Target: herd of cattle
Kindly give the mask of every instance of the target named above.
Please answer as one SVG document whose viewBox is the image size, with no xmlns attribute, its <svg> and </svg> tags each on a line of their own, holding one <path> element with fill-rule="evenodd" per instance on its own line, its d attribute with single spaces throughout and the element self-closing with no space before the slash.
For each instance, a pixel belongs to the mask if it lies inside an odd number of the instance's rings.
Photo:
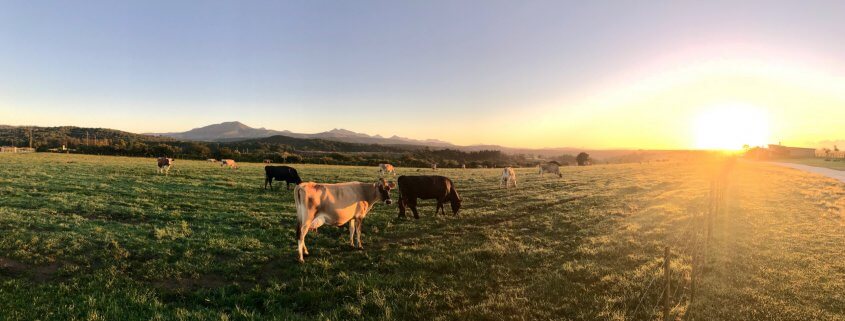
<svg viewBox="0 0 845 321">
<path fill-rule="evenodd" d="M 265 166 L 265 176 L 264 189 L 273 188 L 272 181 L 285 182 L 287 190 L 294 184 L 294 198 L 297 215 L 297 224 L 296 231 L 298 246 L 298 259 L 302 263 L 308 254 L 304 236 L 310 231 L 315 231 L 324 224 L 338 226 L 349 225 L 350 243 L 355 248 L 363 249 L 361 241 L 361 231 L 363 220 L 376 203 L 383 202 L 388 205 L 393 203 L 389 192 L 398 187 L 395 183 L 387 181 L 382 177 L 389 174 L 396 175 L 395 167 L 390 164 L 379 164 L 378 171 L 380 177 L 376 183 L 351 182 L 332 184 L 309 182 L 303 182 L 296 169 L 288 166 Z M 404 175 L 397 178 L 399 193 L 398 203 L 399 217 L 406 218 L 406 209 L 410 208 L 416 220 L 420 217 L 417 208 L 417 199 L 436 199 L 435 217 L 439 212 L 445 215 L 444 204 L 449 202 L 453 215 L 458 215 L 462 201 L 454 184 L 449 178 L 442 176 L 408 176 Z M 516 173 L 510 166 L 503 169 L 500 186 L 508 188 L 517 186 Z M 539 174 L 551 173 L 562 177 L 558 164 L 553 163 L 539 165 Z M 157 160 L 160 173 L 167 174 L 173 163 L 173 159 L 162 157 Z M 220 161 L 209 159 L 209 162 L 219 162 L 221 166 L 238 169 L 234 160 L 226 159 Z"/>
</svg>

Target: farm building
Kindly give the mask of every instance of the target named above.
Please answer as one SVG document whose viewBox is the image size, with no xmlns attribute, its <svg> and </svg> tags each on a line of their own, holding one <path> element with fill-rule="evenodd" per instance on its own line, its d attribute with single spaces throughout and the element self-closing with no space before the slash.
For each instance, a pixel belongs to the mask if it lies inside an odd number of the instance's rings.
<svg viewBox="0 0 845 321">
<path fill-rule="evenodd" d="M 816 157 L 816 149 L 812 148 L 791 147 L 780 145 L 771 144 L 767 146 L 771 157 L 778 158 L 811 158 Z"/>
<path fill-rule="evenodd" d="M 0 153 L 28 153 L 35 152 L 35 148 L 25 147 L 24 147 L 2 146 L 0 146 Z"/>
</svg>

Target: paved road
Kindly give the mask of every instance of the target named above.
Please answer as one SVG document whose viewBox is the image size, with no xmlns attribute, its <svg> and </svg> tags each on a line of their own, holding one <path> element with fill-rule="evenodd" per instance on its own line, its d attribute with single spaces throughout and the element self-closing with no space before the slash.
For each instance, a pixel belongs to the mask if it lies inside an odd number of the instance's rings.
<svg viewBox="0 0 845 321">
<path fill-rule="evenodd" d="M 842 182 L 845 182 L 845 171 L 836 170 L 827 168 L 818 167 L 805 165 L 792 163 L 772 162 L 774 164 L 817 174 L 825 176 L 836 179 Z"/>
</svg>

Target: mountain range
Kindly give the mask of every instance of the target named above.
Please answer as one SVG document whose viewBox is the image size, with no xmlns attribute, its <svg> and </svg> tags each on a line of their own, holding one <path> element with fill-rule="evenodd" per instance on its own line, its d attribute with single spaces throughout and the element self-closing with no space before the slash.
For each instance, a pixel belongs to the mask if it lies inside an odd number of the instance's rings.
<svg viewBox="0 0 845 321">
<path fill-rule="evenodd" d="M 355 132 L 344 129 L 337 129 L 313 134 L 297 133 L 286 130 L 274 130 L 262 128 L 254 128 L 237 121 L 232 121 L 195 128 L 185 132 L 159 133 L 150 133 L 146 135 L 162 136 L 185 140 L 220 142 L 228 142 L 258 138 L 262 138 L 279 135 L 296 138 L 313 139 L 320 139 L 344 142 L 365 144 L 400 145 L 417 145 L 444 148 L 453 148 L 458 147 L 448 142 L 433 139 L 419 140 L 396 136 L 386 137 Z"/>
<path fill-rule="evenodd" d="M 297 133 L 286 130 L 275 130 L 263 128 L 254 128 L 237 121 L 231 121 L 192 129 L 184 132 L 158 133 L 148 133 L 144 135 L 168 137 L 181 140 L 187 140 L 213 142 L 232 142 L 280 136 L 305 139 L 316 139 L 361 144 L 376 144 L 389 146 L 410 145 L 442 149 L 447 148 L 465 151 L 497 150 L 510 154 L 531 154 L 547 156 L 556 156 L 564 154 L 574 155 L 585 150 L 596 157 L 613 157 L 631 153 L 631 150 L 588 150 L 581 148 L 562 147 L 558 148 L 518 148 L 495 145 L 456 145 L 442 140 L 430 139 L 420 140 L 396 136 L 386 137 L 379 135 L 371 135 L 338 128 L 327 131 L 313 134 Z"/>
</svg>

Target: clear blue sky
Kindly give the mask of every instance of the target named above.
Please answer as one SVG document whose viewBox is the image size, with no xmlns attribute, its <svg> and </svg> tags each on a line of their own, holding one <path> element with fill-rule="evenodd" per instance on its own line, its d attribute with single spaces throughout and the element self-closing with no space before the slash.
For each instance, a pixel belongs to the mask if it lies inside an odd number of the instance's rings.
<svg viewBox="0 0 845 321">
<path fill-rule="evenodd" d="M 504 114 L 540 112 L 549 108 L 575 108 L 570 102 L 636 81 L 643 74 L 660 71 L 664 58 L 681 51 L 696 59 L 693 48 L 709 48 L 711 54 L 730 56 L 752 47 L 759 54 L 791 52 L 823 61 L 845 58 L 845 1 L 265 1 L 1 1 L 0 6 L 0 124 L 71 125 L 108 127 L 138 132 L 180 131 L 216 122 L 239 120 L 251 126 L 313 133 L 337 127 L 374 134 L 435 138 L 464 143 L 498 143 L 484 139 L 497 133 Z M 534 145 L 529 142 L 508 141 L 512 145 Z M 473 130 L 461 130 L 471 123 Z"/>
</svg>

